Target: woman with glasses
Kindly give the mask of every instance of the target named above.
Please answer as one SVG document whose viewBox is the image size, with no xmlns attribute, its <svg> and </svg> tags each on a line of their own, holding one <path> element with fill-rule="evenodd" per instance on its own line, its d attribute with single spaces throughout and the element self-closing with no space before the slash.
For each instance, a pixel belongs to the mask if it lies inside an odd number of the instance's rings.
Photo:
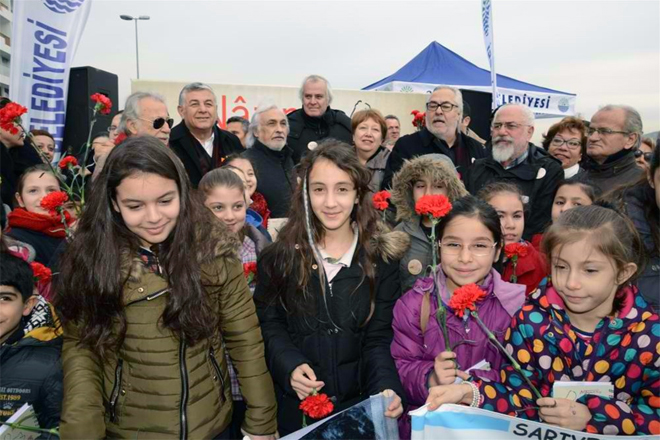
<svg viewBox="0 0 660 440">
<path fill-rule="evenodd" d="M 449 341 L 445 340 L 436 317 L 439 300 L 447 307 L 450 299 L 458 288 L 474 283 L 488 294 L 476 305 L 479 315 L 487 326 L 501 342 L 514 314 L 519 310 L 525 299 L 525 286 L 505 282 L 492 266 L 499 259 L 504 243 L 498 212 L 487 203 L 469 195 L 454 201 L 452 210 L 438 225 L 438 235 L 441 263 L 435 279 L 425 278 L 418 280 L 413 288 L 398 300 L 394 308 L 392 353 L 405 391 L 410 410 L 425 404 L 430 387 L 470 381 L 472 376 L 497 380 L 503 360 L 502 354 L 488 342 L 488 338 L 472 317 L 459 318 L 449 311 L 446 316 Z M 401 438 L 410 438 L 410 419 L 406 411 L 399 424 Z M 489 363 L 488 368 L 482 361 Z"/>
<path fill-rule="evenodd" d="M 574 117 L 567 117 L 550 127 L 542 143 L 543 148 L 552 156 L 561 161 L 565 174 L 565 178 L 569 178 L 584 172 L 579 164 L 586 150 L 586 127 L 583 121 Z"/>
</svg>

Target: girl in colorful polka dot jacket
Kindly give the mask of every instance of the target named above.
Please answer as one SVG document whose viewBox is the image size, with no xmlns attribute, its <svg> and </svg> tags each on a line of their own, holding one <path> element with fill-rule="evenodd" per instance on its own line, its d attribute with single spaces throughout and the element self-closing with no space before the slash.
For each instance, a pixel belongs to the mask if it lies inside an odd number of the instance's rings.
<svg viewBox="0 0 660 440">
<path fill-rule="evenodd" d="M 660 323 L 658 317 L 631 284 L 642 269 L 642 243 L 630 220 L 608 208 L 594 205 L 575 208 L 562 214 L 545 235 L 542 246 L 550 262 L 554 286 L 532 296 L 512 321 L 512 328 L 505 333 L 505 346 L 543 397 L 535 400 L 529 386 L 512 365 L 505 365 L 501 372 L 501 384 L 483 380 L 476 383 L 433 387 L 427 400 L 430 411 L 445 403 L 463 403 L 575 430 L 607 434 L 660 434 Z M 598 381 L 614 384 L 614 398 L 585 394 L 576 401 L 550 397 L 555 381 Z"/>
</svg>

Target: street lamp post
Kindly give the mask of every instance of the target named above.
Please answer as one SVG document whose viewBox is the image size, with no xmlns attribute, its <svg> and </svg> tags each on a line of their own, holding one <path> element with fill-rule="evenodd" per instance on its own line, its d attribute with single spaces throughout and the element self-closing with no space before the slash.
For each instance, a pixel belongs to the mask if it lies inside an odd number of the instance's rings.
<svg viewBox="0 0 660 440">
<path fill-rule="evenodd" d="M 128 21 L 135 21 L 135 31 L 136 53 L 137 79 L 141 78 L 140 77 L 139 70 L 139 58 L 138 37 L 138 20 L 148 20 L 151 18 L 148 16 L 143 16 L 135 17 L 128 15 L 120 15 L 120 19 Z"/>
</svg>

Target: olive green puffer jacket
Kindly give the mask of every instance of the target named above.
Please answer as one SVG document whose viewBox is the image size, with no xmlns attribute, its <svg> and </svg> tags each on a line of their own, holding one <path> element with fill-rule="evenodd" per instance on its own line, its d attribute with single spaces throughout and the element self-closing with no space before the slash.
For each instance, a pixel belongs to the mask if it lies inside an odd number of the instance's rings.
<svg viewBox="0 0 660 440">
<path fill-rule="evenodd" d="M 90 350 L 78 345 L 78 329 L 70 324 L 65 327 L 62 359 L 64 372 L 64 397 L 60 430 L 62 439 L 92 439 L 111 438 L 156 439 L 172 438 L 209 439 L 223 431 L 231 422 L 232 400 L 228 371 L 220 339 L 225 342 L 239 379 L 243 395 L 248 407 L 243 427 L 248 433 L 260 435 L 276 433 L 276 405 L 272 381 L 265 364 L 263 341 L 254 305 L 239 262 L 233 256 L 232 249 L 202 266 L 202 280 L 219 317 L 219 328 L 214 338 L 189 346 L 159 324 L 167 301 L 168 285 L 162 277 L 144 270 L 144 266 L 136 260 L 124 292 L 127 333 L 121 348 L 102 361 Z"/>
</svg>

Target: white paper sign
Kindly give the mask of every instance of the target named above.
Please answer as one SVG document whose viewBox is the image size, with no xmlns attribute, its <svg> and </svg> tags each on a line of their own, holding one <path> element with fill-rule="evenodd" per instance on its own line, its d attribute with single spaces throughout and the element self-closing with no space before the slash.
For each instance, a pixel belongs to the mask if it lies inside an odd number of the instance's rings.
<svg viewBox="0 0 660 440">
<path fill-rule="evenodd" d="M 658 436 L 621 436 L 599 435 L 559 428 L 555 426 L 513 417 L 482 409 L 458 405 L 445 404 L 433 412 L 428 412 L 425 406 L 409 413 L 412 418 L 412 427 L 411 440 L 514 440 L 518 439 L 565 440 L 618 440 L 626 438 L 641 440 L 657 440 Z"/>
</svg>

